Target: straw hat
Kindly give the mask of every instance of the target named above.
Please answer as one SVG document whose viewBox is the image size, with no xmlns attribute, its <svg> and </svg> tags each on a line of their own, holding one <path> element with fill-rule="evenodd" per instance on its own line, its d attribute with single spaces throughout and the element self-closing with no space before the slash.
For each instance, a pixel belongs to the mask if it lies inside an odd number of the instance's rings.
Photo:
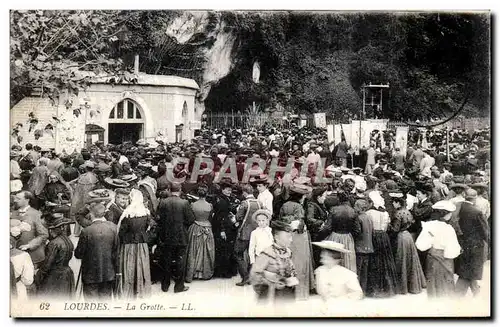
<svg viewBox="0 0 500 327">
<path fill-rule="evenodd" d="M 108 177 L 104 179 L 105 182 L 111 186 L 115 187 L 126 188 L 130 187 L 130 184 L 127 182 L 121 179 L 113 179 L 109 177 Z"/>
<path fill-rule="evenodd" d="M 309 185 L 293 183 L 290 187 L 290 192 L 292 192 L 300 194 L 308 194 L 312 192 L 312 187 L 308 186 Z"/>
<path fill-rule="evenodd" d="M 456 208 L 455 204 L 448 200 L 443 200 L 436 202 L 433 206 L 432 204 L 432 208 L 438 210 L 444 210 L 449 212 L 453 212 L 457 209 Z"/>
<path fill-rule="evenodd" d="M 324 241 L 318 242 L 312 242 L 312 244 L 328 250 L 343 253 L 352 253 L 352 251 L 345 249 L 345 247 L 343 244 L 331 241 L 325 240 Z"/>
<path fill-rule="evenodd" d="M 265 215 L 270 222 L 272 218 L 272 216 L 269 210 L 265 209 L 260 209 L 256 211 L 252 214 L 252 215 L 251 219 L 256 222 L 256 220 L 259 215 Z"/>
</svg>

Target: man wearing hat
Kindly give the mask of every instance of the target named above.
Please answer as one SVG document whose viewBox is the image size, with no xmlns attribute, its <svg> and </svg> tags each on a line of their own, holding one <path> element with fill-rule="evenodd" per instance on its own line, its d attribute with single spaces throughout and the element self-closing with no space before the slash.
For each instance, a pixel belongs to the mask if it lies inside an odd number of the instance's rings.
<svg viewBox="0 0 500 327">
<path fill-rule="evenodd" d="M 37 286 L 37 294 L 53 298 L 69 300 L 73 297 L 75 286 L 75 280 L 73 270 L 69 267 L 69 262 L 73 256 L 73 252 L 74 248 L 73 244 L 66 234 L 66 226 L 75 223 L 65 218 L 62 213 L 53 213 L 51 219 L 47 225 L 50 240 L 46 247 L 46 258 L 37 272 L 35 276 L 35 283 Z"/>
<path fill-rule="evenodd" d="M 83 294 L 86 301 L 98 299 L 103 300 L 108 300 L 111 298 L 114 281 L 116 277 L 118 264 L 119 251 L 119 243 L 116 225 L 110 222 L 105 219 L 105 207 L 103 203 L 95 203 L 90 207 L 91 225 L 84 228 L 81 232 L 79 240 L 76 248 L 74 254 L 77 259 L 81 259 L 81 278 L 83 286 Z"/>
<path fill-rule="evenodd" d="M 188 200 L 180 198 L 181 190 L 181 185 L 177 183 L 173 183 L 171 187 L 171 196 L 165 199 L 161 199 L 158 208 L 159 247 L 162 254 L 162 262 L 164 270 L 164 276 L 161 285 L 162 292 L 167 292 L 171 283 L 171 279 L 175 280 L 174 293 L 187 291 L 189 288 L 184 285 L 185 279 L 184 262 L 185 254 L 188 243 L 188 228 L 195 220 L 194 214 L 191 205 Z"/>
<path fill-rule="evenodd" d="M 479 286 L 477 281 L 482 279 L 483 271 L 483 266 L 486 259 L 485 254 L 485 245 L 489 240 L 488 228 L 485 220 L 483 219 L 481 211 L 474 206 L 477 199 L 477 192 L 473 189 L 467 189 L 465 195 L 465 200 L 462 204 L 459 214 L 459 223 L 462 233 L 458 238 L 461 247 L 463 251 L 460 256 L 456 259 L 456 273 L 459 277 L 455 287 L 458 296 L 464 297 L 470 287 L 474 296 L 478 295 L 479 291 Z"/>
</svg>

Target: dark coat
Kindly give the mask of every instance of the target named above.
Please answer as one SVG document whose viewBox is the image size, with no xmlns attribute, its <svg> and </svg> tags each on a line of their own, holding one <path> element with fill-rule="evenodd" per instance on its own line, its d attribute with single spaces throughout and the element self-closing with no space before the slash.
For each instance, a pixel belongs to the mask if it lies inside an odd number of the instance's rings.
<svg viewBox="0 0 500 327">
<path fill-rule="evenodd" d="M 354 209 L 347 204 L 341 204 L 337 206 L 334 206 L 331 210 L 327 220 L 318 233 L 322 240 L 327 237 L 333 232 L 343 234 L 350 233 L 355 239 L 361 232 L 361 226 L 356 213 Z"/>
<path fill-rule="evenodd" d="M 483 273 L 483 265 L 486 259 L 485 254 L 484 247 L 489 238 L 488 229 L 486 222 L 482 217 L 481 211 L 468 202 L 463 202 L 461 208 L 459 215 L 459 224 L 463 234 L 457 238 L 463 251 L 456 260 L 456 272 L 459 277 L 472 280 L 481 280 Z"/>
<path fill-rule="evenodd" d="M 319 241 L 316 236 L 319 230 L 322 225 L 327 219 L 328 214 L 327 213 L 326 208 L 318 203 L 310 201 L 307 206 L 307 210 L 305 218 L 305 223 L 311 235 L 312 241 Z"/>
<path fill-rule="evenodd" d="M 69 299 L 73 296 L 75 283 L 74 274 L 72 270 L 69 266 L 69 262 L 73 255 L 74 246 L 70 239 L 65 235 L 60 235 L 49 242 L 46 248 L 46 258 L 35 277 L 35 283 L 37 284 L 39 294 L 60 297 L 67 299 Z"/>
<path fill-rule="evenodd" d="M 258 210 L 262 208 L 262 204 L 258 200 L 253 197 L 244 200 L 238 208 L 236 215 L 236 220 L 240 225 L 238 230 L 237 239 L 247 241 L 249 241 L 251 232 L 257 228 L 258 226 L 257 222 L 252 218 L 253 214 Z"/>
<path fill-rule="evenodd" d="M 131 244 L 148 243 L 148 238 L 147 231 L 149 224 L 150 216 L 143 216 L 141 217 L 136 217 L 132 218 L 126 217 L 122 220 L 118 234 L 119 234 L 120 244 Z"/>
<path fill-rule="evenodd" d="M 191 205 L 188 200 L 182 199 L 177 196 L 172 196 L 165 199 L 161 199 L 159 204 L 157 213 L 158 215 L 159 240 L 163 245 L 172 246 L 187 246 L 188 242 L 188 228 L 196 220 Z"/>
<path fill-rule="evenodd" d="M 413 209 L 413 213 L 414 223 L 407 229 L 411 233 L 420 233 L 422 226 L 421 221 L 428 221 L 431 217 L 433 211 L 432 206 L 433 205 L 431 200 L 429 197 L 421 203 L 416 203 Z"/>
<path fill-rule="evenodd" d="M 111 222 L 107 221 L 94 221 L 92 224 L 82 230 L 75 252 L 75 257 L 82 260 L 81 264 L 82 274 L 82 280 L 84 284 L 109 282 L 114 280 L 117 269 L 118 257 L 118 248 L 119 244 L 118 239 L 117 226 Z"/>
<path fill-rule="evenodd" d="M 217 197 L 217 201 L 214 205 L 214 214 L 212 224 L 212 228 L 215 236 L 219 235 L 221 232 L 230 233 L 235 233 L 236 230 L 234 225 L 230 219 L 231 206 L 232 207 L 230 198 L 222 194 Z"/>
</svg>

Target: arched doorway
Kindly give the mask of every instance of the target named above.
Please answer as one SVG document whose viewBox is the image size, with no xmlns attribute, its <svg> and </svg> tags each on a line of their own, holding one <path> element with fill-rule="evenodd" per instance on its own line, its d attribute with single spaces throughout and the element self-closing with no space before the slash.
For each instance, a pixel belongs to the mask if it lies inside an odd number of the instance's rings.
<svg viewBox="0 0 500 327">
<path fill-rule="evenodd" d="M 130 99 L 125 99 L 116 104 L 109 114 L 108 123 L 108 143 L 113 144 L 120 144 L 124 142 L 130 142 L 135 143 L 140 139 L 144 137 L 144 115 L 142 110 L 136 102 Z"/>
</svg>

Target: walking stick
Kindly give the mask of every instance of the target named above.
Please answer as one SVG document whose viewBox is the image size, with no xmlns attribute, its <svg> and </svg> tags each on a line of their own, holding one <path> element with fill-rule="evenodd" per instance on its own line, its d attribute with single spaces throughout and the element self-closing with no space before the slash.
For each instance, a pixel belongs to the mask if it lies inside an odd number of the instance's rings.
<svg viewBox="0 0 500 327">
<path fill-rule="evenodd" d="M 81 277 L 82 271 L 82 267 L 81 265 L 79 271 L 78 275 L 77 280 L 75 287 L 75 292 L 76 298 L 78 301 L 81 297 L 83 292 L 83 287 Z"/>
</svg>

